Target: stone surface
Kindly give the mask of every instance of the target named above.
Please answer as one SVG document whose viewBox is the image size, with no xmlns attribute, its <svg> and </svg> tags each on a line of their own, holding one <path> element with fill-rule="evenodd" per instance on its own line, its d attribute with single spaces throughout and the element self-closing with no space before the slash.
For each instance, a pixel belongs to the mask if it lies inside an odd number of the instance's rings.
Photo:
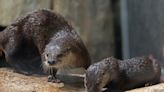
<svg viewBox="0 0 164 92">
<path fill-rule="evenodd" d="M 162 84 L 159 84 L 147 87 L 135 89 L 127 91 L 125 92 L 164 92 L 164 83 L 160 83 Z"/>
<path fill-rule="evenodd" d="M 0 92 L 78 92 L 82 92 L 83 89 L 84 91 L 83 84 L 83 78 L 76 76 L 67 76 L 61 75 L 57 77 L 59 77 L 63 80 L 65 84 L 61 83 L 59 84 L 47 82 L 47 77 L 43 76 L 36 75 L 30 76 L 28 76 L 20 74 L 13 72 L 13 70 L 2 68 L 0 68 Z"/>
</svg>

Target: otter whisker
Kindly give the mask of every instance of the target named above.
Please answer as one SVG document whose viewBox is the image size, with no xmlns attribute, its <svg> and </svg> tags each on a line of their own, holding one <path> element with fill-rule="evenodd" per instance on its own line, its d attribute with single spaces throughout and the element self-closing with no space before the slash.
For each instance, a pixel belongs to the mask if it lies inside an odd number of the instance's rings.
<svg viewBox="0 0 164 92">
<path fill-rule="evenodd" d="M 43 65 L 43 63 L 41 63 L 39 67 L 42 67 Z"/>
<path fill-rule="evenodd" d="M 42 64 L 42 68 L 45 73 L 46 69 L 44 68 L 46 68 L 44 64 L 42 62 L 41 66 Z"/>
<path fill-rule="evenodd" d="M 43 65 L 44 71 L 45 72 L 50 74 L 51 70 L 50 71 L 50 67 L 49 67 L 45 64 L 43 64 L 44 66 Z"/>
<path fill-rule="evenodd" d="M 49 68 L 51 69 L 51 73 L 49 74 L 53 74 L 53 68 Z"/>
<path fill-rule="evenodd" d="M 44 67 L 42 66 L 44 66 L 42 62 L 40 65 L 40 69 L 43 71 L 44 71 Z"/>
<path fill-rule="evenodd" d="M 43 71 L 47 73 L 48 69 L 45 67 L 43 67 Z"/>
<path fill-rule="evenodd" d="M 46 69 L 49 71 L 47 71 L 49 75 L 50 73 L 51 75 L 51 68 Z"/>
<path fill-rule="evenodd" d="M 51 67 L 50 70 L 50 74 L 53 74 L 53 71 Z"/>
<path fill-rule="evenodd" d="M 50 72 L 49 67 L 48 68 L 45 64 L 41 64 L 43 65 L 43 70 L 45 73 L 49 73 Z"/>
<path fill-rule="evenodd" d="M 46 69 L 48 70 L 48 74 L 51 74 L 51 68 Z"/>
</svg>

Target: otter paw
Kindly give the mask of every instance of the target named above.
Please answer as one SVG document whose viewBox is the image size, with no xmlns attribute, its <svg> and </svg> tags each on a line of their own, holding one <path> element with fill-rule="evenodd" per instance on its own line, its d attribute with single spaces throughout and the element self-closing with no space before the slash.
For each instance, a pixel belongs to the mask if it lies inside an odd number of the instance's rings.
<svg viewBox="0 0 164 92">
<path fill-rule="evenodd" d="M 61 83 L 61 81 L 54 76 L 50 75 L 48 77 L 48 82 L 59 83 Z"/>
<path fill-rule="evenodd" d="M 145 86 L 146 87 L 154 85 L 151 83 L 146 83 Z"/>
</svg>

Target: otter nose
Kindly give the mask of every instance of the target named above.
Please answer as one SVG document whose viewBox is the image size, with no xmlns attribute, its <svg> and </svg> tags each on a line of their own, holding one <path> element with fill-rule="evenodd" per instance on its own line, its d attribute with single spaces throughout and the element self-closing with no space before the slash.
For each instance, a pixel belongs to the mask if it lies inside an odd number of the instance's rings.
<svg viewBox="0 0 164 92">
<path fill-rule="evenodd" d="M 48 64 L 51 65 L 55 64 L 55 61 L 48 61 Z"/>
</svg>

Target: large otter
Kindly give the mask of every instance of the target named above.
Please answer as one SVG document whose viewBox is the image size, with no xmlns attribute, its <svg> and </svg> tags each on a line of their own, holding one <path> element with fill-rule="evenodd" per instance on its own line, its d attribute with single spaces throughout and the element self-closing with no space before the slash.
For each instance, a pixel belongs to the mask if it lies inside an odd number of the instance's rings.
<svg viewBox="0 0 164 92">
<path fill-rule="evenodd" d="M 83 67 L 86 69 L 90 64 L 90 58 L 87 50 L 80 37 L 61 15 L 54 13 L 53 12 L 49 10 L 42 9 L 26 14 L 26 15 L 19 18 L 13 23 L 7 27 L 4 31 L 0 32 L 0 52 L 1 50 L 5 54 L 5 58 L 8 63 L 18 71 L 28 72 L 36 72 L 40 71 L 41 59 L 42 61 L 42 65 L 45 71 L 49 72 L 53 76 L 49 77 L 49 78 L 55 82 L 57 82 L 55 77 L 57 69 L 69 67 L 73 68 L 76 67 Z"/>
<path fill-rule="evenodd" d="M 154 84 L 159 83 L 160 80 L 161 70 L 160 66 L 157 60 L 153 58 L 145 57 L 136 57 L 131 59 L 123 60 L 124 61 L 111 57 L 104 59 L 101 61 L 90 66 L 87 70 L 85 79 L 85 83 L 87 90 L 87 92 L 101 92 L 101 89 L 106 86 L 110 92 L 115 92 L 127 90 L 138 87 L 145 86 L 145 84 Z"/>
</svg>

